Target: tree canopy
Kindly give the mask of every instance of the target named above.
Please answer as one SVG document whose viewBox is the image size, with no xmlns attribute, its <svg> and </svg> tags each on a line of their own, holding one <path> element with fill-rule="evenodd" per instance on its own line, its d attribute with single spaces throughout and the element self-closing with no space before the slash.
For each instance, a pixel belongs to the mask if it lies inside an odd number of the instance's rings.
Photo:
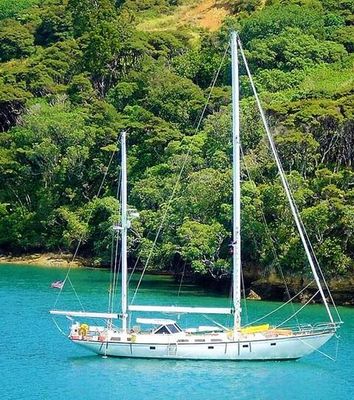
<svg viewBox="0 0 354 400">
<path fill-rule="evenodd" d="M 113 222 L 118 218 L 119 203 L 116 194 L 119 177 L 117 170 L 117 138 L 121 129 L 128 129 L 129 205 L 139 211 L 141 217 L 134 221 L 129 246 L 131 259 L 143 263 L 150 257 L 151 268 L 178 272 L 186 268 L 189 273 L 220 279 L 230 274 L 231 262 L 229 249 L 232 216 L 230 107 L 231 77 L 227 48 L 230 29 L 238 30 L 287 175 L 299 210 L 320 263 L 329 276 L 352 274 L 354 266 L 354 178 L 353 59 L 354 37 L 352 22 L 353 2 L 346 0 L 297 0 L 229 1 L 231 13 L 219 30 L 212 33 L 189 25 L 180 29 L 140 30 L 138 25 L 144 18 L 171 14 L 184 1 L 162 0 L 48 0 L 41 2 L 34 0 L 0 1 L 0 251 L 10 253 L 74 250 L 78 241 L 82 240 L 81 254 L 104 264 L 109 261 Z M 306 274 L 305 258 L 258 115 L 245 70 L 241 67 L 242 198 L 243 263 L 261 265 L 270 271 L 279 263 L 287 274 Z M 159 226 L 164 222 L 152 258 L 149 253 Z M 104 174 L 106 179 L 98 197 L 98 190 Z M 203 109 L 206 114 L 199 127 L 198 122 Z"/>
</svg>

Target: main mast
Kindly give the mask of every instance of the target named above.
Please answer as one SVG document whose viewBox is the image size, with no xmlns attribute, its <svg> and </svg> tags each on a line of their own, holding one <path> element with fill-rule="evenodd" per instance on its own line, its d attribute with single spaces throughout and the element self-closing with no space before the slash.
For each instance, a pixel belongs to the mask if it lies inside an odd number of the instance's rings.
<svg viewBox="0 0 354 400">
<path fill-rule="evenodd" d="M 126 133 L 124 130 L 121 135 L 121 235 L 122 257 L 122 271 L 121 294 L 121 300 L 122 322 L 122 328 L 123 332 L 127 332 L 127 317 L 128 319 L 127 310 L 127 243 L 127 233 L 129 225 L 127 214 L 127 178 L 126 155 Z"/>
<path fill-rule="evenodd" d="M 232 69 L 232 115 L 233 159 L 233 242 L 232 246 L 233 252 L 233 303 L 235 312 L 234 317 L 234 331 L 239 330 L 241 323 L 241 239 L 240 230 L 241 226 L 240 215 L 240 191 L 241 187 L 240 182 L 240 133 L 239 110 L 239 78 L 238 63 L 237 40 L 237 33 L 233 31 L 231 39 Z"/>
</svg>

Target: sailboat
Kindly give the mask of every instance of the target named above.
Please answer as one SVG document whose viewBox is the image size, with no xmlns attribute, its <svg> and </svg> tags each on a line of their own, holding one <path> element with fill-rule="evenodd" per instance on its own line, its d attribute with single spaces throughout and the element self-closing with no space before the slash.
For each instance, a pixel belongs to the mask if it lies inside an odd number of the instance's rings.
<svg viewBox="0 0 354 400">
<path fill-rule="evenodd" d="M 72 320 L 68 336 L 72 342 L 100 355 L 107 356 L 139 358 L 221 360 L 282 360 L 297 359 L 316 351 L 335 335 L 341 323 L 335 321 L 321 282 L 325 282 L 323 276 L 320 278 L 314 256 L 294 201 L 271 135 L 252 79 L 238 34 L 234 31 L 231 35 L 232 74 L 232 106 L 233 118 L 232 123 L 233 141 L 233 233 L 232 248 L 233 272 L 232 307 L 225 308 L 164 306 L 150 305 L 128 305 L 128 294 L 127 237 L 130 224 L 127 202 L 126 133 L 122 131 L 121 140 L 121 223 L 114 228 L 120 233 L 121 245 L 121 309 L 119 313 L 109 312 L 98 312 L 51 310 L 52 315 L 63 315 Z M 240 199 L 240 144 L 238 56 L 240 52 L 252 86 L 283 186 L 303 245 L 320 295 L 328 315 L 328 322 L 313 325 L 297 326 L 296 328 L 276 327 L 267 324 L 248 326 L 242 326 L 241 313 L 241 252 Z M 222 314 L 229 315 L 233 321 L 232 326 L 225 328 L 221 324 L 184 329 L 177 324 L 177 318 L 173 319 L 160 318 L 161 313 L 171 315 L 194 313 L 199 314 Z M 156 318 L 141 317 L 136 319 L 137 326 L 130 328 L 130 319 L 133 313 L 157 313 Z M 89 324 L 81 321 L 95 318 L 104 320 L 104 324 Z M 150 329 L 139 329 L 143 325 Z"/>
</svg>

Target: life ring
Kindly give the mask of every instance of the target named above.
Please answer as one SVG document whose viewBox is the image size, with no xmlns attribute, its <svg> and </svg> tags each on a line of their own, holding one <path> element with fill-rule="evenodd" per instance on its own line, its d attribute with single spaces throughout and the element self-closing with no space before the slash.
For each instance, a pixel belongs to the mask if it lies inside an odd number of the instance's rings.
<svg viewBox="0 0 354 400">
<path fill-rule="evenodd" d="M 86 324 L 81 324 L 79 328 L 79 335 L 83 336 L 87 336 L 87 335 L 89 331 L 89 326 Z"/>
</svg>

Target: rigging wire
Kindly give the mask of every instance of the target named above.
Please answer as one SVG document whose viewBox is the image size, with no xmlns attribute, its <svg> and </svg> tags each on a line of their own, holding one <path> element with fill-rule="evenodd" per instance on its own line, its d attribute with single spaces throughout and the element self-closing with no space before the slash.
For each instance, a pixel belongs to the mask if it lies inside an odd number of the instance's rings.
<svg viewBox="0 0 354 400">
<path fill-rule="evenodd" d="M 252 325 L 261 321 L 273 314 L 277 312 L 291 302 L 296 298 L 303 292 L 311 285 L 316 281 L 312 280 L 309 284 L 305 286 L 302 290 L 286 302 L 282 304 L 278 307 L 265 315 L 243 326 L 246 327 Z M 294 316 L 295 315 L 291 316 L 294 317 Z"/>
<path fill-rule="evenodd" d="M 335 310 L 337 316 L 340 322 L 342 322 L 340 315 L 336 306 L 334 300 L 330 291 L 326 280 L 323 273 L 322 268 L 321 268 L 311 242 L 308 235 L 306 228 L 301 217 L 301 215 L 298 208 L 292 193 L 293 192 L 289 191 L 294 207 L 298 216 L 299 221 L 305 237 L 306 238 L 306 242 L 309 248 L 310 248 L 312 260 L 313 260 L 318 272 L 319 272 L 328 294 L 330 298 L 332 304 Z M 287 183 L 289 186 L 288 182 Z"/>
<path fill-rule="evenodd" d="M 121 257 L 118 257 L 119 241 L 119 235 L 117 232 L 116 237 L 116 239 L 114 249 L 114 258 L 112 268 L 113 272 L 112 274 L 112 278 L 110 282 L 109 293 L 109 312 L 113 312 L 115 298 L 117 290 L 118 282 L 118 278 L 120 269 L 121 261 Z M 118 261 L 119 258 L 119 263 Z"/>
<path fill-rule="evenodd" d="M 112 230 L 111 241 L 111 249 L 110 268 L 110 274 L 109 283 L 110 285 L 108 291 L 109 289 L 108 308 L 108 312 L 110 312 L 111 308 L 111 304 L 112 298 L 111 300 L 112 294 L 111 294 L 113 287 L 114 265 L 115 255 L 115 246 L 116 240 L 115 242 L 116 235 L 114 230 Z"/>
<path fill-rule="evenodd" d="M 327 293 L 329 296 L 337 316 L 340 322 L 342 322 L 340 315 L 336 306 L 334 300 L 330 291 L 328 285 L 321 268 L 311 242 L 307 233 L 307 231 L 302 219 L 294 198 L 291 192 L 290 193 L 291 197 L 294 204 L 294 206 L 298 215 L 299 221 L 303 231 L 308 247 L 310 248 L 312 260 L 313 260 L 318 272 L 319 272 L 323 282 L 326 288 Z"/>
<path fill-rule="evenodd" d="M 320 354 L 328 358 L 332 361 L 336 361 L 337 360 L 338 352 L 338 348 L 339 340 L 337 340 L 336 350 L 336 354 L 335 357 L 333 357 L 326 353 L 311 345 L 311 344 L 300 338 L 298 338 L 300 341 L 306 345 Z"/>
<path fill-rule="evenodd" d="M 161 221 L 151 248 L 146 261 L 142 272 L 133 295 L 131 300 L 131 304 L 133 304 L 142 281 L 144 275 L 148 266 L 159 237 L 164 225 L 172 201 L 175 197 L 180 181 L 188 160 L 189 155 L 192 147 L 190 143 L 187 149 L 179 174 L 176 180 L 173 188 L 172 193 L 168 201 L 162 217 Z M 215 85 L 218 78 L 230 45 L 229 43 L 225 49 L 223 56 L 218 69 L 212 80 L 210 87 L 211 87 L 205 104 L 199 118 L 197 125 L 195 129 L 195 134 L 198 132 L 208 105 Z"/>
<path fill-rule="evenodd" d="M 52 319 L 55 325 L 59 331 L 63 336 L 67 337 L 67 333 L 63 331 L 59 325 L 58 324 L 55 318 L 53 316 Z"/>
<path fill-rule="evenodd" d="M 318 289 L 313 296 L 301 307 L 297 310 L 295 314 L 286 319 L 281 323 L 276 326 L 276 329 L 283 325 L 290 320 L 296 315 L 300 313 L 317 295 L 320 291 Z"/>
<path fill-rule="evenodd" d="M 275 262 L 281 275 L 282 279 L 284 283 L 286 292 L 289 300 L 291 299 L 291 297 L 288 285 L 285 278 L 283 271 L 281 267 L 280 261 L 274 246 L 273 238 L 270 231 L 268 224 L 266 220 L 264 210 L 262 206 L 260 210 L 261 211 L 262 219 L 265 227 L 266 233 L 270 240 L 271 248 Z M 256 185 L 254 180 L 252 177 L 246 161 L 242 146 L 241 147 L 241 151 L 244 163 L 245 169 L 250 181 L 254 186 L 256 189 Z M 295 310 L 294 306 L 292 302 L 290 302 L 292 309 L 292 310 L 295 315 Z M 257 244 L 255 239 L 254 238 L 254 242 L 257 248 Z M 299 326 L 299 322 L 296 316 L 297 325 L 298 324 Z M 261 173 L 262 178 L 264 178 L 263 174 Z"/>
<path fill-rule="evenodd" d="M 281 163 L 271 134 L 269 130 L 261 104 L 256 90 L 254 84 L 243 49 L 241 41 L 238 38 L 238 41 L 244 63 L 256 100 L 268 138 L 273 153 L 281 176 L 282 182 L 288 197 L 289 203 L 293 213 L 298 230 L 310 264 L 311 268 L 313 271 L 317 285 L 318 285 L 321 296 L 329 317 L 332 323 L 334 322 L 333 317 L 328 304 L 326 300 L 322 286 L 320 282 L 320 278 L 317 273 L 313 255 L 312 246 L 308 246 L 308 236 L 305 234 L 306 230 L 302 222 L 300 214 L 293 197 Z M 322 279 L 326 282 L 321 271 Z M 321 269 L 318 264 L 317 269 Z M 325 287 L 328 288 L 327 283 Z"/>
<path fill-rule="evenodd" d="M 180 295 L 183 282 L 186 266 L 186 262 L 187 264 L 186 260 L 183 267 L 183 269 L 179 285 L 178 293 L 177 296 L 179 297 Z"/>
<path fill-rule="evenodd" d="M 84 235 L 83 233 L 80 237 L 74 253 L 71 261 L 68 268 L 66 275 L 64 279 L 63 284 L 58 293 L 53 306 L 54 310 L 59 300 L 60 296 L 67 281 L 69 281 L 70 284 L 79 302 L 81 308 L 84 312 L 85 309 L 80 299 L 79 298 L 70 278 L 69 279 L 69 275 L 71 271 L 73 263 L 76 258 L 79 249 L 81 245 L 83 240 Z M 117 150 L 113 151 L 110 158 L 106 169 L 105 170 L 101 183 L 98 190 L 96 194 L 93 198 L 92 200 L 93 200 L 99 197 L 105 181 L 114 156 L 116 152 L 116 151 Z M 93 209 L 91 209 L 88 215 L 88 221 L 91 217 L 93 212 Z"/>
<path fill-rule="evenodd" d="M 229 293 L 228 297 L 229 299 L 229 308 L 232 309 L 233 305 L 233 299 L 232 294 L 233 296 L 233 290 L 232 281 L 229 288 Z M 232 322 L 233 316 L 229 314 L 227 318 L 227 322 L 228 326 L 231 326 Z"/>
<path fill-rule="evenodd" d="M 133 277 L 134 274 L 136 269 L 141 257 L 140 254 L 139 254 L 136 260 L 129 276 L 128 282 L 128 286 L 130 282 Z"/>
<path fill-rule="evenodd" d="M 312 246 L 312 244 L 309 238 L 306 230 L 303 223 L 302 218 L 300 221 L 303 227 L 304 231 L 308 244 L 311 249 L 312 255 L 318 270 L 320 273 L 328 294 L 340 323 L 342 323 L 343 322 L 340 315 L 331 293 L 329 289 L 328 285 L 321 268 L 316 255 Z"/>
<path fill-rule="evenodd" d="M 241 266 L 241 283 L 243 290 L 243 296 L 245 312 L 246 319 L 246 323 L 249 323 L 249 319 L 247 303 L 246 293 L 246 289 L 244 280 L 244 276 L 243 271 Z"/>
<path fill-rule="evenodd" d="M 108 305 L 110 312 L 113 312 L 114 304 L 114 299 L 116 294 L 118 281 L 118 277 L 120 268 L 120 262 L 117 268 L 118 251 L 119 247 L 119 231 L 112 229 L 112 240 L 111 263 L 110 283 L 109 290 L 109 298 Z M 118 200 L 120 195 L 120 191 L 121 181 L 122 178 L 121 173 L 119 175 L 117 188 L 116 193 L 116 199 Z M 121 202 L 119 202 L 119 208 L 118 212 L 120 215 Z M 118 220 L 117 224 L 120 222 Z M 114 237 L 116 239 L 114 242 Z"/>
<path fill-rule="evenodd" d="M 202 314 L 203 317 L 209 321 L 220 327 L 226 331 L 230 330 L 226 327 L 220 323 L 214 320 L 205 314 Z"/>
</svg>

